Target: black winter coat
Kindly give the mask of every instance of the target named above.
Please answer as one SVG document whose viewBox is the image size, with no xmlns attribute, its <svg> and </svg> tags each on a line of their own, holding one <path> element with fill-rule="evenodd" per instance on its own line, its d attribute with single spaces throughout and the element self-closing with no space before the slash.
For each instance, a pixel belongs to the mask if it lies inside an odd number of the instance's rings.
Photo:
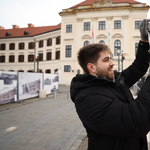
<svg viewBox="0 0 150 150">
<path fill-rule="evenodd" d="M 88 74 L 78 75 L 72 79 L 70 92 L 71 94 L 71 98 L 75 105 L 77 113 L 83 124 L 86 129 L 88 137 L 88 150 L 147 150 L 147 144 L 146 135 L 150 129 L 150 78 L 148 78 L 144 85 L 139 93 L 138 97 L 134 101 L 129 88 L 141 78 L 146 72 L 148 68 L 149 64 L 149 52 L 148 54 L 149 44 L 140 41 L 135 61 L 128 68 L 124 70 L 120 73 L 115 72 L 115 82 L 110 81 L 102 77 L 96 77 Z"/>
</svg>

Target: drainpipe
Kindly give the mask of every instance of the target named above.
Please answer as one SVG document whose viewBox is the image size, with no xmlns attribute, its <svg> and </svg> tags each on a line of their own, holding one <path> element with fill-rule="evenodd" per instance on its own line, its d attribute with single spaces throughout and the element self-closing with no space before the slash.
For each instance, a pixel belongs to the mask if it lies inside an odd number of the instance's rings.
<svg viewBox="0 0 150 150">
<path fill-rule="evenodd" d="M 35 62 L 36 50 L 36 40 L 34 38 L 34 44 L 35 42 L 34 49 L 34 73 L 35 71 Z"/>
</svg>

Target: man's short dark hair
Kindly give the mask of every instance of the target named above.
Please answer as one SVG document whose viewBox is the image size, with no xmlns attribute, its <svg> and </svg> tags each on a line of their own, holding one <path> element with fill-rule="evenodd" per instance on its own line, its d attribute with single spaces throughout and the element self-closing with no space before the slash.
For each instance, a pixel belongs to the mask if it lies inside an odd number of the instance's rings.
<svg viewBox="0 0 150 150">
<path fill-rule="evenodd" d="M 94 43 L 96 44 L 93 44 L 87 45 L 80 49 L 78 53 L 78 57 L 77 55 L 79 65 L 82 67 L 83 71 L 87 74 L 89 74 L 89 70 L 87 68 L 87 64 L 90 63 L 96 64 L 98 59 L 99 59 L 100 55 L 100 52 L 104 51 L 108 51 L 108 53 L 112 54 L 108 46 L 104 44 Z"/>
</svg>

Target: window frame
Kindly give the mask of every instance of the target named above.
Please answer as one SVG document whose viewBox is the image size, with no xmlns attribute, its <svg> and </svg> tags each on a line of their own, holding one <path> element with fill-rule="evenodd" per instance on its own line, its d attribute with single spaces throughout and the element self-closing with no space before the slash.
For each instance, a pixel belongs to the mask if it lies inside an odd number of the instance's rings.
<svg viewBox="0 0 150 150">
<path fill-rule="evenodd" d="M 117 40 L 114 41 L 114 56 L 118 56 L 117 50 L 120 49 L 121 51 L 121 41 L 117 39 Z"/>
<path fill-rule="evenodd" d="M 89 45 L 91 43 L 89 41 L 85 41 L 84 44 L 84 46 Z"/>
<path fill-rule="evenodd" d="M 84 31 L 89 31 L 90 29 L 90 22 L 84 22 Z"/>
<path fill-rule="evenodd" d="M 66 45 L 65 52 L 65 57 L 67 58 L 71 58 L 72 52 L 72 45 Z"/>
<path fill-rule="evenodd" d="M 61 42 L 61 37 L 59 35 L 56 39 L 56 45 L 59 45 Z"/>
<path fill-rule="evenodd" d="M 99 30 L 105 30 L 106 24 L 106 22 L 104 21 L 99 21 Z"/>
<path fill-rule="evenodd" d="M 56 51 L 55 54 L 55 59 L 58 60 L 60 59 L 60 51 Z"/>
<path fill-rule="evenodd" d="M 139 29 L 140 25 L 142 21 L 135 21 L 135 29 Z"/>
<path fill-rule="evenodd" d="M 99 43 L 101 44 L 105 44 L 105 41 L 104 40 L 100 40 Z"/>
<path fill-rule="evenodd" d="M 50 39 L 47 39 L 47 46 L 51 46 L 52 44 L 52 38 L 48 38 Z"/>
<path fill-rule="evenodd" d="M 24 42 L 20 42 L 22 43 L 19 43 L 19 50 L 23 50 L 25 45 Z"/>
<path fill-rule="evenodd" d="M 43 41 L 44 40 L 40 40 L 39 43 L 39 48 L 42 48 L 44 46 Z"/>
<path fill-rule="evenodd" d="M 72 24 L 68 24 L 67 26 L 66 24 L 66 33 L 72 33 Z"/>
<path fill-rule="evenodd" d="M 44 73 L 49 73 L 50 75 L 51 71 L 52 70 L 48 69 L 44 71 L 46 72 Z"/>
<path fill-rule="evenodd" d="M 34 49 L 35 47 L 35 43 L 34 42 L 30 42 L 29 44 L 28 42 L 28 48 L 30 49 Z"/>
<path fill-rule="evenodd" d="M 15 50 L 15 43 L 10 43 L 9 46 L 9 50 Z"/>
<path fill-rule="evenodd" d="M 18 62 L 24 62 L 24 55 L 18 55 Z"/>
<path fill-rule="evenodd" d="M 47 52 L 46 55 L 46 60 L 52 60 L 52 52 Z"/>
<path fill-rule="evenodd" d="M 39 60 L 39 61 L 43 61 L 43 53 L 39 53 L 39 58 L 38 56 Z"/>
<path fill-rule="evenodd" d="M 70 72 L 71 70 L 71 66 L 69 65 L 64 65 L 64 72 Z"/>
<path fill-rule="evenodd" d="M 5 55 L 1 55 L 0 58 L 0 63 L 5 63 L 5 57 L 6 59 Z"/>
<path fill-rule="evenodd" d="M 114 20 L 114 29 L 121 29 L 121 20 Z"/>
<path fill-rule="evenodd" d="M 33 54 L 29 54 L 28 57 L 28 62 L 34 62 L 34 55 Z"/>
<path fill-rule="evenodd" d="M 9 63 L 11 63 L 15 62 L 15 55 L 9 55 Z"/>
<path fill-rule="evenodd" d="M 6 50 L 6 45 L 7 44 L 4 43 L 0 44 L 0 50 Z"/>
</svg>

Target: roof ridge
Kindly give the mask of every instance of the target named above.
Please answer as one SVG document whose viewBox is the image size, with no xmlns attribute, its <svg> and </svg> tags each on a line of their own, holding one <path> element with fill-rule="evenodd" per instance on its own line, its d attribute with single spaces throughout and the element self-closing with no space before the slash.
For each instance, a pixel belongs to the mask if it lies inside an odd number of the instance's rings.
<svg viewBox="0 0 150 150">
<path fill-rule="evenodd" d="M 91 5 L 95 2 L 100 0 L 86 0 L 82 2 L 71 7 L 69 8 L 75 8 L 79 6 L 82 6 Z M 112 2 L 113 3 L 127 3 L 136 4 L 140 4 L 142 3 L 134 0 L 111 0 Z M 106 0 L 105 0 L 103 1 L 108 1 Z M 109 1 L 110 1 L 110 0 L 109 0 Z"/>
</svg>

